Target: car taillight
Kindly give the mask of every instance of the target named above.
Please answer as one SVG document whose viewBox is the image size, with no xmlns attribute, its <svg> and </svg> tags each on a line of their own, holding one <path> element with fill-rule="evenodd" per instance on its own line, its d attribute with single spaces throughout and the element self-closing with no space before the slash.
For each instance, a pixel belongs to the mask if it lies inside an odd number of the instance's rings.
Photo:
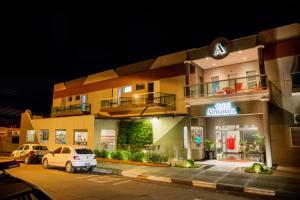
<svg viewBox="0 0 300 200">
<path fill-rule="evenodd" d="M 34 151 L 30 151 L 29 154 L 30 156 L 31 154 L 31 156 L 35 154 Z"/>
<path fill-rule="evenodd" d="M 76 160 L 80 160 L 79 156 L 73 156 L 73 159 Z"/>
</svg>

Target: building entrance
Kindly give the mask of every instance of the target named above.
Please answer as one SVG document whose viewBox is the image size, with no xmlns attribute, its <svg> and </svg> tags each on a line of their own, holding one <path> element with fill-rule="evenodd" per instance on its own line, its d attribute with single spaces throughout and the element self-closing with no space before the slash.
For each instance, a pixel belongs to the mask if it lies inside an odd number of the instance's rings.
<svg viewBox="0 0 300 200">
<path fill-rule="evenodd" d="M 259 135 L 257 126 L 253 125 L 224 125 L 220 126 L 216 126 L 216 155 L 218 160 L 231 161 L 255 161 L 264 162 L 264 157 L 263 138 Z"/>
</svg>

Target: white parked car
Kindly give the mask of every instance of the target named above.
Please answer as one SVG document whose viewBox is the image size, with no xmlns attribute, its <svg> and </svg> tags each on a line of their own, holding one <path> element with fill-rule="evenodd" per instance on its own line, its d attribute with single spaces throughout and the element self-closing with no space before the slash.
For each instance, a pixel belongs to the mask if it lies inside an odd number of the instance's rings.
<svg viewBox="0 0 300 200">
<path fill-rule="evenodd" d="M 11 153 L 11 159 L 19 161 L 24 161 L 25 164 L 28 164 L 35 161 L 37 162 L 41 162 L 44 155 L 48 153 L 48 148 L 45 146 L 38 144 L 25 144 L 21 146 L 16 150 Z"/>
<path fill-rule="evenodd" d="M 95 158 L 97 158 L 96 157 L 92 150 L 87 148 L 81 147 L 64 146 L 58 148 L 51 152 L 45 155 L 42 159 L 42 161 L 44 168 L 55 167 L 64 167 L 66 171 L 70 173 L 75 171 L 77 169 L 85 169 L 89 171 L 92 171 L 96 166 L 97 162 Z"/>
</svg>

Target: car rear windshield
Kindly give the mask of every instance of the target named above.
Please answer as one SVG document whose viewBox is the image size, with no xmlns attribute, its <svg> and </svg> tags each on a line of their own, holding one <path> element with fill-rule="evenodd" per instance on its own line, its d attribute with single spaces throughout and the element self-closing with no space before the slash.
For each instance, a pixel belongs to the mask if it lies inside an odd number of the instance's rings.
<svg viewBox="0 0 300 200">
<path fill-rule="evenodd" d="M 89 149 L 75 149 L 76 153 L 79 154 L 93 154 L 93 151 Z"/>
<path fill-rule="evenodd" d="M 47 150 L 49 149 L 45 146 L 33 146 L 33 150 Z"/>
</svg>

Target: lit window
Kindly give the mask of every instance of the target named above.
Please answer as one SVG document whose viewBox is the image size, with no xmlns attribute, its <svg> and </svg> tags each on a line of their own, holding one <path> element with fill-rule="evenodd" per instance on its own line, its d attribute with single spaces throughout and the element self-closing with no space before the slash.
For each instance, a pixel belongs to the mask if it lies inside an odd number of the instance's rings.
<svg viewBox="0 0 300 200">
<path fill-rule="evenodd" d="M 43 142 L 47 142 L 49 137 L 49 130 L 45 129 L 41 130 L 40 131 L 40 141 Z"/>
<path fill-rule="evenodd" d="M 123 88 L 123 93 L 130 93 L 132 91 L 132 87 L 130 86 L 126 86 L 124 87 Z"/>
<path fill-rule="evenodd" d="M 58 144 L 66 144 L 66 130 L 62 129 L 63 130 L 57 130 L 59 129 L 55 130 L 55 143 Z"/>
<path fill-rule="evenodd" d="M 27 142 L 34 142 L 35 130 L 27 130 L 26 141 Z"/>
<path fill-rule="evenodd" d="M 145 84 L 136 84 L 136 90 L 141 90 L 145 89 Z"/>
<path fill-rule="evenodd" d="M 85 145 L 86 147 L 87 143 L 88 133 L 87 129 L 75 129 L 74 132 L 74 144 L 77 145 Z"/>
</svg>

